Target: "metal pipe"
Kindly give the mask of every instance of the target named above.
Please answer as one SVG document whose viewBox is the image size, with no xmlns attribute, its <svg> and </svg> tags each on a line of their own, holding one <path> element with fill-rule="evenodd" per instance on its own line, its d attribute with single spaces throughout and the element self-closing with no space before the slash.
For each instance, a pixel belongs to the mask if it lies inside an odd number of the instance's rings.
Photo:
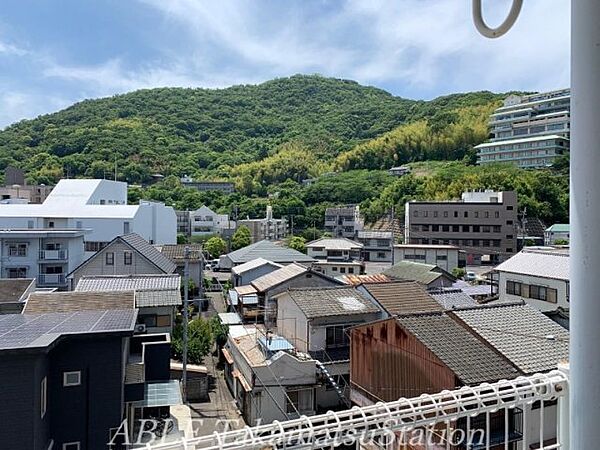
<svg viewBox="0 0 600 450">
<path fill-rule="evenodd" d="M 472 7 L 473 21 L 479 33 L 488 38 L 497 38 L 507 33 L 516 21 L 522 8 L 523 0 L 513 0 L 508 16 L 498 27 L 494 28 L 489 27 L 485 22 L 483 18 L 482 7 L 482 0 L 473 0 Z"/>
<path fill-rule="evenodd" d="M 588 449 L 597 448 L 600 441 L 600 429 L 598 422 L 600 415 L 600 341 L 600 305 L 596 283 L 600 269 L 600 242 L 596 236 L 600 217 L 600 90 L 598 83 L 600 72 L 600 2 L 596 0 L 576 0 L 571 2 L 571 95 L 570 212 L 571 234 L 570 273 L 572 297 L 570 361 L 572 379 L 571 402 L 571 422 L 570 436 L 572 449 Z"/>
</svg>

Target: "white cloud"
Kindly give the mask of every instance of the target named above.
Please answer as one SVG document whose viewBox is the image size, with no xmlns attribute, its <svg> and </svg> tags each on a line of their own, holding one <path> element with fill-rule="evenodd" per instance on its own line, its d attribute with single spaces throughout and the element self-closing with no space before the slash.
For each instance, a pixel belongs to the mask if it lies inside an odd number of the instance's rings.
<svg viewBox="0 0 600 450">
<path fill-rule="evenodd" d="M 53 111 L 64 108 L 71 103 L 70 99 L 60 97 L 51 95 L 39 94 L 17 91 L 0 91 L 0 105 L 3 105 L 0 109 L 0 129 L 16 121 L 26 118 L 31 118 Z"/>
</svg>

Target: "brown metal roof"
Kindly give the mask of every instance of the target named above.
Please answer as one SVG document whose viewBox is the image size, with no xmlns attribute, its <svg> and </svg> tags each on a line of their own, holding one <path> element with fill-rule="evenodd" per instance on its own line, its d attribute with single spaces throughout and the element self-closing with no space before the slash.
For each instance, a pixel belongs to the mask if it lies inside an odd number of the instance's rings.
<svg viewBox="0 0 600 450">
<path fill-rule="evenodd" d="M 354 275 L 350 274 L 339 277 L 339 279 L 347 284 L 356 286 L 365 283 L 381 283 L 392 282 L 392 280 L 387 276 L 383 274 L 359 275 Z"/>
<path fill-rule="evenodd" d="M 395 282 L 373 283 L 365 283 L 361 285 L 388 313 L 392 315 L 413 313 L 420 312 L 438 312 L 443 311 L 443 307 L 431 297 L 423 287 L 419 283 L 410 281 L 397 281 Z"/>
<path fill-rule="evenodd" d="M 199 261 L 202 248 L 202 244 L 164 244 L 154 246 L 166 257 L 176 263 L 184 262 L 185 247 L 189 247 L 190 251 L 190 261 Z"/>
<path fill-rule="evenodd" d="M 91 310 L 122 310 L 135 308 L 135 291 L 88 292 L 79 292 L 73 291 L 71 292 L 33 293 L 29 296 L 22 314 L 31 314 L 61 312 L 71 312 Z"/>
</svg>

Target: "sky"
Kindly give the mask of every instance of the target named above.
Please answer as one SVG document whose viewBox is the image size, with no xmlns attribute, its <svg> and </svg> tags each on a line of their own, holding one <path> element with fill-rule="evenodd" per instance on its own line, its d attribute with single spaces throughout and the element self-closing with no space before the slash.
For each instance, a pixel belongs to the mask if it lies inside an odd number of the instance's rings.
<svg viewBox="0 0 600 450">
<path fill-rule="evenodd" d="M 483 90 L 502 92 L 513 90 L 538 91 L 569 87 L 569 58 L 570 0 L 527 0 L 514 28 L 501 39 L 489 40 L 478 35 L 471 20 L 470 1 L 465 0 L 3 0 L 0 15 L 0 129 L 18 120 L 56 111 L 83 99 L 109 96 L 143 88 L 172 86 L 218 88 L 237 84 L 256 83 L 300 73 L 322 75 L 355 80 L 363 84 L 379 87 L 399 96 L 416 99 L 429 99 L 450 93 Z M 485 17 L 492 26 L 500 23 L 508 11 L 511 0 L 483 0 Z"/>
</svg>

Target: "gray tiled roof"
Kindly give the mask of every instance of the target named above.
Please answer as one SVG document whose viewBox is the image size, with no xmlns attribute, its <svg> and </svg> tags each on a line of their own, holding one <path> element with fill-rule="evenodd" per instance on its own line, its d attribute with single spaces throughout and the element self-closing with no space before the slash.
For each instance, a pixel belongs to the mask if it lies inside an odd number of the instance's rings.
<svg viewBox="0 0 600 450">
<path fill-rule="evenodd" d="M 231 270 L 232 273 L 239 275 L 251 270 L 261 267 L 265 265 L 269 265 L 275 268 L 281 268 L 282 265 L 267 260 L 263 258 L 257 258 L 247 262 L 234 267 Z"/>
<path fill-rule="evenodd" d="M 15 303 L 20 301 L 24 295 L 28 290 L 34 281 L 33 279 L 22 278 L 24 279 L 0 279 L 0 303 Z"/>
<path fill-rule="evenodd" d="M 263 240 L 234 251 L 226 255 L 235 265 L 240 264 L 259 258 L 263 258 L 273 262 L 280 263 L 305 262 L 314 262 L 313 258 L 295 250 L 277 244 L 271 241 Z"/>
<path fill-rule="evenodd" d="M 565 252 L 542 250 L 529 250 L 525 249 L 499 265 L 494 269 L 500 272 L 507 272 L 547 278 L 563 280 L 569 280 L 569 254 Z"/>
<path fill-rule="evenodd" d="M 445 313 L 430 313 L 401 316 L 397 318 L 398 323 L 414 336 L 443 362 L 464 384 L 473 385 L 482 383 L 514 378 L 521 374 L 507 360 L 488 347 L 467 329 L 459 324 Z"/>
<path fill-rule="evenodd" d="M 202 244 L 164 244 L 154 246 L 166 257 L 175 263 L 180 263 L 184 262 L 185 247 L 189 247 L 190 251 L 190 256 L 189 254 L 190 261 L 199 261 L 202 248 Z"/>
<path fill-rule="evenodd" d="M 130 233 L 119 237 L 122 239 L 122 240 L 138 252 L 165 273 L 172 273 L 175 271 L 176 267 L 175 263 L 168 258 L 142 237 L 135 233 Z"/>
<path fill-rule="evenodd" d="M 405 280 L 416 281 L 423 284 L 427 284 L 431 283 L 444 275 L 444 271 L 436 266 L 435 265 L 420 263 L 409 261 L 400 261 L 382 273 L 388 276 L 396 279 Z M 451 274 L 447 274 L 448 278 L 452 278 Z"/>
<path fill-rule="evenodd" d="M 431 293 L 430 295 L 445 309 L 449 309 L 469 307 L 474 307 L 479 305 L 471 296 L 466 293 L 459 290 L 453 290 L 440 293 Z"/>
<path fill-rule="evenodd" d="M 270 273 L 264 275 L 252 281 L 251 284 L 257 291 L 262 292 L 272 288 L 295 278 L 303 274 L 308 272 L 308 268 L 301 265 L 293 263 L 282 267 Z"/>
<path fill-rule="evenodd" d="M 105 333 L 133 333 L 138 310 L 132 309 L 127 310 L 98 310 L 73 312 L 37 314 L 12 314 L 0 316 L 0 351 L 27 348 L 45 348 L 52 344 L 63 335 L 71 335 Z"/>
<path fill-rule="evenodd" d="M 526 374 L 549 371 L 556 368 L 558 363 L 569 359 L 569 332 L 547 317 L 541 312 L 525 304 L 514 304 L 453 311 L 449 314 L 454 314 L 470 327 L 492 346 Z"/>
<path fill-rule="evenodd" d="M 290 289 L 287 293 L 294 302 L 307 318 L 313 318 L 333 316 L 346 316 L 351 315 L 376 313 L 380 311 L 372 302 L 364 297 L 354 289 L 350 287 L 332 287 L 328 288 L 318 288 Z"/>
<path fill-rule="evenodd" d="M 442 307 L 434 300 L 420 284 L 410 281 L 398 281 L 394 282 L 374 283 L 366 283 L 361 285 L 359 289 L 364 289 L 391 315 L 421 312 L 429 312 L 442 311 Z"/>
<path fill-rule="evenodd" d="M 135 308 L 135 291 L 104 292 L 82 292 L 72 291 L 70 292 L 35 293 L 29 294 L 23 313 L 26 314 L 33 314 L 57 312 L 68 312 L 90 310 L 110 310 L 115 309 L 119 310 Z"/>
</svg>

